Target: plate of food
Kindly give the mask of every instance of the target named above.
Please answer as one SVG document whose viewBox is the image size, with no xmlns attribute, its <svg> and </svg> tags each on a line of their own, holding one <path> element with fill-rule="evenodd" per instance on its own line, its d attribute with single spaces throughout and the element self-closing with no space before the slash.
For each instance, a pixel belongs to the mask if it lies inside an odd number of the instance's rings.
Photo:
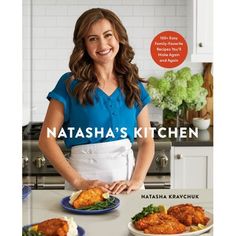
<svg viewBox="0 0 236 236">
<path fill-rule="evenodd" d="M 128 228 L 131 234 L 135 236 L 193 236 L 200 235 L 210 230 L 213 226 L 213 216 L 211 213 L 207 212 L 200 206 L 195 206 L 191 204 L 181 204 L 170 207 L 168 211 L 164 205 L 154 206 L 152 203 L 148 206 L 143 208 L 143 210 L 131 218 L 131 222 L 128 223 Z"/>
<path fill-rule="evenodd" d="M 26 185 L 23 185 L 22 188 L 22 199 L 26 199 L 29 195 L 31 192 L 32 191 L 30 187 Z"/>
<path fill-rule="evenodd" d="M 81 227 L 76 224 L 73 218 L 65 217 L 61 217 L 63 218 L 54 218 L 43 221 L 39 223 L 31 224 L 33 225 L 24 226 L 22 229 L 22 236 L 43 236 L 45 235 L 50 236 L 57 235 L 78 236 L 84 236 L 85 234 L 85 230 Z"/>
<path fill-rule="evenodd" d="M 61 200 L 61 205 L 65 210 L 78 214 L 82 214 L 86 215 L 91 214 L 100 214 L 107 213 L 113 210 L 119 206 L 121 201 L 117 198 L 113 196 L 109 195 L 109 193 L 104 193 L 102 189 L 98 187 L 95 188 L 93 188 L 86 190 L 82 190 L 72 193 L 72 195 L 66 197 Z"/>
</svg>

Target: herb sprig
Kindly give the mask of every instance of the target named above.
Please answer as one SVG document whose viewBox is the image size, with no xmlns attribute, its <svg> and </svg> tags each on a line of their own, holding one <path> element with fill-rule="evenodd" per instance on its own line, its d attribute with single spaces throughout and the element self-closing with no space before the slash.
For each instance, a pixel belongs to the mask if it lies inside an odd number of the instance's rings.
<svg viewBox="0 0 236 236">
<path fill-rule="evenodd" d="M 147 207 L 143 207 L 143 210 L 131 218 L 133 223 L 141 219 L 150 214 L 159 212 L 160 211 L 158 206 L 155 206 L 152 204 L 148 205 Z"/>
<path fill-rule="evenodd" d="M 43 236 L 45 235 L 40 232 L 38 232 L 31 230 L 25 230 L 22 232 L 22 236 Z"/>
</svg>

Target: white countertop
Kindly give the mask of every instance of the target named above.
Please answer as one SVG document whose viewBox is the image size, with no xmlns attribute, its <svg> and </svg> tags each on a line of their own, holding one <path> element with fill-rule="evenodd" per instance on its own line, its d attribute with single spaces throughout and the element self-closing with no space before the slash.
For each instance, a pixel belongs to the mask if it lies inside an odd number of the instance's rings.
<svg viewBox="0 0 236 236">
<path fill-rule="evenodd" d="M 127 226 L 133 216 L 142 210 L 142 208 L 152 203 L 156 205 L 164 204 L 167 208 L 172 205 L 183 203 L 190 203 L 202 206 L 206 211 L 213 212 L 213 205 L 212 201 L 213 197 L 212 190 L 171 190 L 142 190 L 134 192 L 128 195 L 124 194 L 116 195 L 120 200 L 120 206 L 113 211 L 105 214 L 97 215 L 77 215 L 64 210 L 60 205 L 60 201 L 65 197 L 71 195 L 72 191 L 62 190 L 33 190 L 31 194 L 23 202 L 23 225 L 27 225 L 39 222 L 51 218 L 66 216 L 72 216 L 78 225 L 84 228 L 86 232 L 86 236 L 131 236 L 128 230 Z M 196 196 L 199 198 L 191 199 L 182 199 L 180 198 L 187 195 Z M 214 235 L 211 232 L 208 236 Z"/>
</svg>

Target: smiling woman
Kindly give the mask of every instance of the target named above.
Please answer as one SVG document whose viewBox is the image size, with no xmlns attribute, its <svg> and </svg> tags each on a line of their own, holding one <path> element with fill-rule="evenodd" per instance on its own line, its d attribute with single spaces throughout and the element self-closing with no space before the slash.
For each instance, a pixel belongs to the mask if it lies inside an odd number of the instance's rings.
<svg viewBox="0 0 236 236">
<path fill-rule="evenodd" d="M 96 63 L 100 64 L 109 63 L 109 61 L 113 61 L 115 57 L 119 50 L 119 42 L 116 38 L 113 31 L 111 23 L 107 20 L 106 19 L 102 19 L 92 25 L 88 33 L 85 38 L 85 43 L 87 51 L 89 55 L 94 61 Z"/>
<path fill-rule="evenodd" d="M 150 128 L 147 105 L 151 100 L 142 83 L 143 81 L 138 74 L 138 67 L 131 62 L 134 56 L 133 50 L 129 44 L 126 30 L 118 17 L 110 10 L 95 8 L 84 12 L 76 22 L 73 40 L 75 45 L 70 58 L 69 66 L 71 71 L 62 75 L 55 88 L 47 95 L 50 102 L 39 140 L 39 145 L 42 151 L 56 169 L 67 180 L 66 189 L 87 189 L 99 186 L 103 191 L 117 194 L 125 190 L 128 192 L 142 188 L 145 177 L 153 158 L 154 152 L 154 142 L 150 131 L 144 134 L 143 128 Z M 115 135 L 81 137 L 68 137 L 69 129 L 80 130 L 84 133 L 88 127 L 97 130 L 103 130 L 104 134 L 111 133 Z M 56 138 L 62 127 L 66 130 L 65 143 L 71 150 L 71 156 L 68 162 L 56 142 Z M 135 164 L 133 152 L 131 148 L 134 137 L 133 131 L 136 127 L 141 129 L 138 139 L 139 148 Z M 47 129 L 56 129 L 56 136 L 47 137 Z M 123 128 L 127 133 L 126 137 L 121 136 Z"/>
<path fill-rule="evenodd" d="M 71 84 L 75 78 L 81 82 L 73 87 L 72 95 L 75 95 L 81 104 L 85 105 L 86 101 L 93 105 L 93 101 L 91 95 L 96 87 L 99 87 L 110 96 L 116 87 L 120 87 L 125 95 L 126 104 L 130 107 L 134 105 L 135 101 L 137 102 L 139 106 L 142 106 L 142 102 L 140 99 L 140 90 L 137 81 L 145 82 L 138 74 L 138 69 L 136 65 L 131 63 L 131 62 L 134 57 L 134 52 L 132 48 L 129 44 L 128 37 L 126 30 L 119 18 L 111 10 L 96 8 L 87 11 L 82 14 L 77 21 L 75 27 L 73 40 L 75 44 L 75 47 L 70 58 L 69 66 L 71 70 L 72 74 L 67 84 L 67 89 L 71 90 Z M 83 93 L 78 92 L 83 90 Z"/>
</svg>

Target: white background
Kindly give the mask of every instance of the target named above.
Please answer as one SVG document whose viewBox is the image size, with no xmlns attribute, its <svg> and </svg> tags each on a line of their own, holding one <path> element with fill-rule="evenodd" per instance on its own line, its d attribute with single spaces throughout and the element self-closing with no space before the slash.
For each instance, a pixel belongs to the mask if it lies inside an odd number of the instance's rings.
<svg viewBox="0 0 236 236">
<path fill-rule="evenodd" d="M 236 86 L 235 85 L 236 53 L 235 46 L 236 42 L 235 27 L 235 5 L 234 1 L 215 1 L 215 17 L 214 21 L 215 25 L 214 46 L 215 61 L 214 70 L 214 93 L 215 129 L 214 152 L 214 212 L 215 218 L 214 235 L 219 236 L 235 235 L 235 209 L 236 201 L 233 193 L 235 186 L 236 159 L 235 148 L 236 144 L 235 133 L 236 122 L 235 103 Z M 0 23 L 1 35 L 0 51 L 1 55 L 1 100 L 0 108 L 1 110 L 1 130 L 0 134 L 1 155 L 0 159 L 1 189 L 0 198 L 1 208 L 1 235 L 6 236 L 14 236 L 21 235 L 21 128 L 22 106 L 22 38 L 21 23 L 22 19 L 21 4 L 21 0 L 7 1 L 2 2 Z"/>
</svg>

